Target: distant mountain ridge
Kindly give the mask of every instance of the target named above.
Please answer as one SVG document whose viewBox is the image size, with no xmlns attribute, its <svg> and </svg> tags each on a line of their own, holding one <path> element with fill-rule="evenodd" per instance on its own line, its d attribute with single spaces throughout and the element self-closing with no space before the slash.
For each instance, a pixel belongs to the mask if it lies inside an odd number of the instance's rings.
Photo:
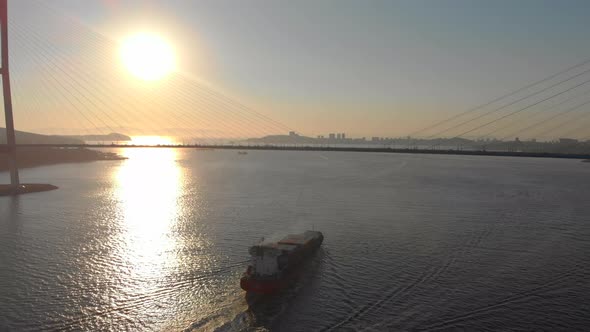
<svg viewBox="0 0 590 332">
<path fill-rule="evenodd" d="M 16 140 L 17 144 L 84 144 L 84 141 L 79 139 L 61 136 L 53 135 L 46 135 L 31 133 L 29 132 L 17 131 L 15 132 Z M 6 144 L 6 128 L 0 128 L 0 144 Z"/>
<path fill-rule="evenodd" d="M 270 135 L 259 138 L 250 138 L 245 140 L 248 142 L 256 143 L 277 144 L 316 144 L 318 140 L 314 138 L 298 135 Z"/>
<path fill-rule="evenodd" d="M 113 133 L 106 135 L 44 135 L 21 131 L 15 131 L 17 144 L 85 144 L 85 142 L 92 141 L 98 142 L 105 141 L 111 142 L 112 141 L 130 141 L 131 137 L 117 133 Z M 6 128 L 0 128 L 0 144 L 6 144 Z"/>
</svg>

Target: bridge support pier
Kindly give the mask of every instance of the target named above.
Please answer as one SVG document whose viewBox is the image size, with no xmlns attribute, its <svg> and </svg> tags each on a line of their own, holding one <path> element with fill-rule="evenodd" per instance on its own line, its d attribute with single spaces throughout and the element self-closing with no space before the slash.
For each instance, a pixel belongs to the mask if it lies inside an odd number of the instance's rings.
<svg viewBox="0 0 590 332">
<path fill-rule="evenodd" d="M 0 37 L 1 41 L 0 46 L 1 65 L 0 72 L 2 76 L 2 83 L 5 115 L 7 142 L 7 152 L 9 164 L 11 183 L 12 189 L 16 191 L 20 184 L 17 162 L 16 161 L 16 144 L 13 113 L 12 108 L 9 69 L 8 46 L 8 17 L 7 0 L 0 0 Z"/>
</svg>

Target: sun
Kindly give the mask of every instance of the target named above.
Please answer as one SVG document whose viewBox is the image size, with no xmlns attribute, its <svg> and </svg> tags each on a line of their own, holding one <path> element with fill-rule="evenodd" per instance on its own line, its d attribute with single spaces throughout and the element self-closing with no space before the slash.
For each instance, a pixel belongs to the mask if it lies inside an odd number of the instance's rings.
<svg viewBox="0 0 590 332">
<path fill-rule="evenodd" d="M 175 70 L 175 57 L 173 49 L 165 40 L 154 34 L 144 33 L 138 33 L 128 37 L 121 43 L 120 52 L 121 59 L 125 67 L 131 74 L 140 79 L 148 81 L 158 80 Z"/>
</svg>

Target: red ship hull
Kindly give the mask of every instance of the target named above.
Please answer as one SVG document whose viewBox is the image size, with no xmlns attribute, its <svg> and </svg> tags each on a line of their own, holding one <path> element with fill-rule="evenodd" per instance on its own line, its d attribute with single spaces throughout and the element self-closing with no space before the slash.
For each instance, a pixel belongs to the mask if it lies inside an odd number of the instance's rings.
<svg viewBox="0 0 590 332">
<path fill-rule="evenodd" d="M 287 284 L 287 279 L 279 279 L 267 280 L 255 279 L 250 276 L 252 275 L 245 274 L 240 281 L 240 285 L 242 289 L 248 292 L 251 292 L 263 294 L 272 294 L 277 292 L 284 288 Z"/>
</svg>

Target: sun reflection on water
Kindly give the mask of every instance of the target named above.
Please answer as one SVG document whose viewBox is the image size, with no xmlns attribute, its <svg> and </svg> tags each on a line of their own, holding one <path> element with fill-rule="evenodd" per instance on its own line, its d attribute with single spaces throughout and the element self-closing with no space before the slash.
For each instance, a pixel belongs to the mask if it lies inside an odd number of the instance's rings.
<svg viewBox="0 0 590 332">
<path fill-rule="evenodd" d="M 176 149 L 149 148 L 127 149 L 122 153 L 128 158 L 115 174 L 117 186 L 115 192 L 118 202 L 125 253 L 129 265 L 128 269 L 133 271 L 135 278 L 146 279 L 161 277 L 167 267 L 175 263 L 175 238 L 171 233 L 178 218 L 179 209 L 178 203 L 182 182 L 182 175 L 181 170 L 176 161 L 177 153 Z"/>
<path fill-rule="evenodd" d="M 189 325 L 193 322 L 218 314 L 220 302 L 226 299 L 210 297 L 228 284 L 236 287 L 235 280 L 217 278 L 221 253 L 210 249 L 211 242 L 203 233 L 203 224 L 197 221 L 202 218 L 203 208 L 194 187 L 194 173 L 184 168 L 179 160 L 183 152 L 173 148 L 123 148 L 121 154 L 127 158 L 112 175 L 115 185 L 113 195 L 117 212 L 117 247 L 112 258 L 118 262 L 118 270 L 109 278 L 117 285 L 110 289 L 111 296 L 116 299 L 113 303 L 114 310 L 133 310 L 142 322 L 149 322 L 155 326 L 155 330 L 168 330 L 171 317 L 176 317 L 173 324 Z M 243 303 L 239 302 L 232 310 L 244 311 Z M 233 305 L 237 301 L 235 297 L 229 302 Z M 216 319 L 206 325 L 217 324 Z"/>
</svg>

